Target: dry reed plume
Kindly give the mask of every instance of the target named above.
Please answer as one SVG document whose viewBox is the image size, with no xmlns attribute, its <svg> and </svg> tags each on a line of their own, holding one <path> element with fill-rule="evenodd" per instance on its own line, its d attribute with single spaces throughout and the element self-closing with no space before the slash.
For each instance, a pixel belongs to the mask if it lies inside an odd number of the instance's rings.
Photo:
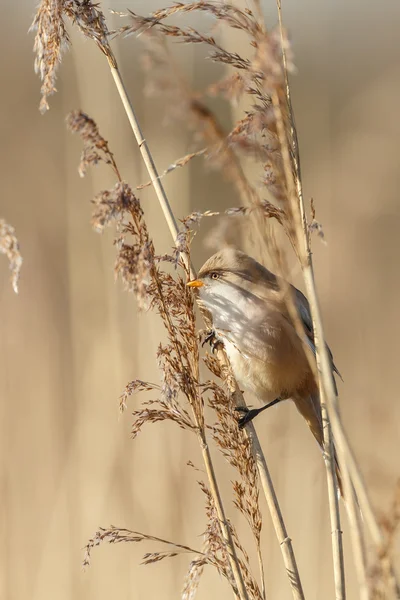
<svg viewBox="0 0 400 600">
<path fill-rule="evenodd" d="M 379 525 L 341 422 L 324 336 L 311 259 L 311 232 L 322 233 L 312 206 L 310 222 L 303 201 L 299 149 L 288 80 L 293 60 L 282 23 L 281 6 L 278 0 L 279 28 L 268 32 L 262 19 L 260 3 L 253 0 L 253 11 L 224 2 L 201 1 L 175 4 L 144 17 L 128 11 L 129 22 L 112 35 L 141 35 L 146 43 L 145 65 L 152 77 L 153 89 L 163 90 L 167 102 L 174 98 L 172 117 L 186 120 L 200 148 L 175 161 L 159 176 L 129 99 L 110 45 L 110 34 L 99 6 L 87 0 L 42 0 L 34 23 L 36 60 L 35 65 L 43 80 L 41 110 L 48 110 L 48 96 L 54 92 L 56 71 L 63 50 L 70 44 L 64 20 L 68 16 L 86 36 L 94 40 L 107 59 L 152 182 L 135 186 L 138 190 L 152 183 L 177 246 L 172 256 L 158 256 L 147 227 L 143 209 L 131 186 L 123 180 L 113 155 L 94 121 L 79 110 L 68 115 L 68 127 L 82 137 L 84 147 L 78 172 L 83 176 L 88 167 L 103 162 L 113 168 L 117 181 L 113 189 L 102 191 L 94 198 L 93 225 L 98 232 L 114 222 L 116 229 L 116 273 L 135 295 L 140 306 L 157 312 L 167 332 L 168 342 L 158 347 L 157 358 L 161 373 L 160 383 L 154 384 L 137 379 L 127 385 L 119 404 L 124 408 L 131 393 L 157 391 L 158 399 L 145 402 L 134 412 L 133 437 L 145 424 L 168 420 L 197 436 L 208 480 L 199 483 L 205 497 L 206 529 L 201 550 L 134 531 L 116 528 L 100 529 L 88 544 L 85 565 L 89 560 L 91 549 L 101 542 L 158 542 L 166 549 L 144 555 L 144 563 L 155 562 L 182 552 L 194 554 L 184 585 L 183 598 L 194 597 L 204 565 L 213 565 L 228 582 L 237 598 L 266 598 L 261 537 L 262 522 L 259 500 L 259 479 L 268 502 L 294 598 L 305 598 L 292 547 L 260 446 L 252 424 L 244 432 L 238 430 L 233 408 L 244 401 L 235 383 L 221 348 L 216 357 L 207 355 L 205 362 L 215 379 L 203 381 L 200 376 L 200 359 L 193 296 L 185 285 L 193 271 L 190 261 L 191 230 L 205 216 L 212 217 L 216 212 L 195 213 L 182 221 L 183 226 L 179 232 L 160 179 L 200 155 L 212 163 L 237 187 L 243 206 L 228 210 L 230 215 L 250 217 L 256 249 L 262 256 L 266 249 L 279 275 L 287 275 L 285 252 L 276 239 L 276 226 L 284 229 L 303 271 L 313 318 L 313 333 L 317 348 L 317 369 L 311 351 L 306 349 L 319 384 L 324 422 L 324 441 L 330 509 L 336 599 L 346 598 L 341 531 L 333 450 L 336 443 L 344 484 L 361 600 L 400 596 L 393 564 L 392 542 L 398 522 L 398 502 L 384 529 Z M 208 88 L 207 93 L 220 96 L 233 105 L 245 99 L 250 106 L 229 132 L 225 132 L 199 92 L 194 92 L 173 66 L 165 38 L 188 44 L 205 44 L 209 49 L 209 59 L 227 66 L 232 73 Z M 238 474 L 232 486 L 235 506 L 245 516 L 256 543 L 260 574 L 258 581 L 254 578 L 248 554 L 226 514 L 210 452 L 208 430 L 218 448 Z M 221 26 L 242 31 L 248 37 L 250 58 L 228 51 L 214 36 L 164 21 L 196 12 L 207 13 Z M 305 335 L 287 285 L 282 282 L 282 290 L 299 336 Z M 243 167 L 243 158 L 251 157 L 259 169 L 259 186 L 249 182 Z M 370 531 L 374 546 L 368 561 L 376 564 L 371 576 L 365 554 L 365 524 Z M 206 403 L 216 412 L 217 423 L 206 424 L 203 408 Z M 359 505 L 363 512 L 365 523 L 359 517 Z"/>
<path fill-rule="evenodd" d="M 19 244 L 13 227 L 8 224 L 2 219 L 0 219 L 0 253 L 5 254 L 9 262 L 9 267 L 11 271 L 11 281 L 14 292 L 18 294 L 18 285 L 22 263 L 22 257 L 20 253 Z"/>
</svg>

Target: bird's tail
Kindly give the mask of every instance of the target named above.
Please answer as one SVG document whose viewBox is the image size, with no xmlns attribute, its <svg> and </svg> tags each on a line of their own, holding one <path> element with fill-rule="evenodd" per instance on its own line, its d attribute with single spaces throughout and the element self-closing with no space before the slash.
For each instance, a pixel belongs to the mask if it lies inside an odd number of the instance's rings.
<svg viewBox="0 0 400 600">
<path fill-rule="evenodd" d="M 311 431 L 318 443 L 322 451 L 324 451 L 323 427 L 319 394 L 314 394 L 305 399 L 300 397 L 294 398 L 295 405 L 300 413 L 306 421 Z M 344 498 L 343 489 L 343 485 L 336 451 L 334 447 L 334 454 L 333 459 L 335 462 L 335 467 L 339 493 L 342 498 Z"/>
</svg>

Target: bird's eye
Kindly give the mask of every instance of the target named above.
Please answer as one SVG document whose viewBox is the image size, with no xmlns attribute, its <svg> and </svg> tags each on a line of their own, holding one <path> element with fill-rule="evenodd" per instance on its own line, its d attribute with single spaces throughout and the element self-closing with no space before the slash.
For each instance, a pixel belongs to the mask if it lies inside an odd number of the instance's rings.
<svg viewBox="0 0 400 600">
<path fill-rule="evenodd" d="M 213 280 L 219 279 L 219 274 L 215 272 L 212 272 L 210 275 L 211 279 L 215 279 Z"/>
</svg>

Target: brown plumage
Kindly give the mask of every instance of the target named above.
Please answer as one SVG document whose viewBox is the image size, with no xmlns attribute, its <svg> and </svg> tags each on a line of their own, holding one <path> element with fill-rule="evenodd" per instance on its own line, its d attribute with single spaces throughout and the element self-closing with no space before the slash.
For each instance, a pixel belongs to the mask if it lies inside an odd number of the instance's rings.
<svg viewBox="0 0 400 600">
<path fill-rule="evenodd" d="M 323 430 L 319 395 L 317 386 L 304 349 L 303 342 L 307 343 L 315 354 L 313 330 L 308 302 L 304 295 L 294 287 L 290 285 L 301 322 L 304 326 L 305 337 L 303 341 L 299 337 L 290 317 L 276 276 L 256 261 L 242 252 L 228 248 L 213 255 L 201 268 L 197 280 L 188 284 L 199 288 L 199 302 L 211 316 L 216 338 L 224 344 L 235 376 L 240 386 L 253 393 L 266 405 L 276 399 L 292 399 L 300 413 L 306 421 L 319 445 L 323 449 Z M 338 372 L 332 358 L 332 372 Z M 338 472 L 338 479 L 340 488 L 340 477 Z"/>
</svg>

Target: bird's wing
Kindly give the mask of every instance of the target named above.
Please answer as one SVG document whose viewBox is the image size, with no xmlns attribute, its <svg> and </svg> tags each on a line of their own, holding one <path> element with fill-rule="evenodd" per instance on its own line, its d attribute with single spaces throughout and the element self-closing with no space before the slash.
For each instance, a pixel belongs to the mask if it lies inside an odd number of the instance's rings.
<svg viewBox="0 0 400 600">
<path fill-rule="evenodd" d="M 316 350 L 314 336 L 313 325 L 309 303 L 307 299 L 302 292 L 293 286 L 292 287 L 294 294 L 295 300 L 301 320 L 304 326 L 305 332 L 307 336 L 307 340 L 314 354 L 316 354 Z M 332 370 L 335 373 L 343 380 L 341 375 L 336 366 L 333 359 L 333 355 L 327 343 L 325 348 L 327 348 L 330 359 Z"/>
</svg>

